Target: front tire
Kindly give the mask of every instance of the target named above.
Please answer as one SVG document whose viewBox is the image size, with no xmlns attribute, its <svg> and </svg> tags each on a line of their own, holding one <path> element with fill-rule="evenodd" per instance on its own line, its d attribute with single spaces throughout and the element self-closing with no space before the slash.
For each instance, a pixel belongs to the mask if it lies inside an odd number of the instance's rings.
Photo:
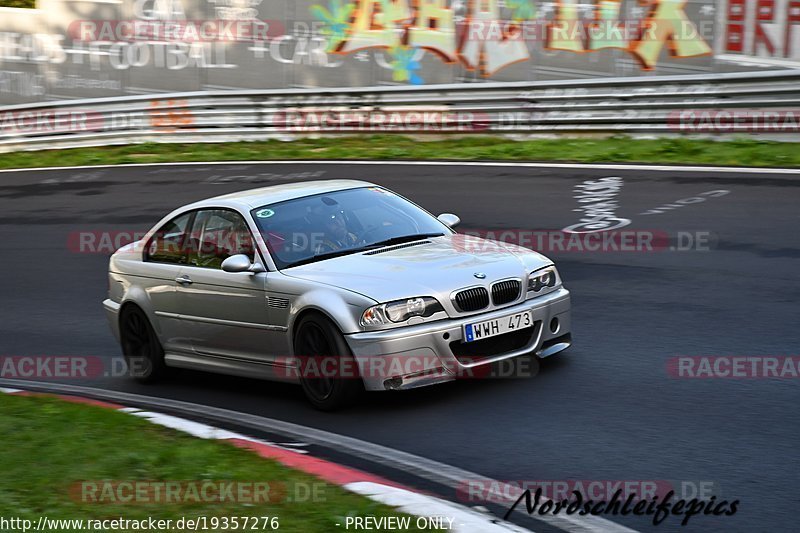
<svg viewBox="0 0 800 533">
<path fill-rule="evenodd" d="M 316 314 L 304 316 L 297 326 L 294 345 L 296 355 L 300 357 L 300 382 L 307 399 L 315 408 L 325 411 L 333 411 L 354 404 L 363 389 L 363 383 L 357 371 L 357 366 L 351 352 L 340 331 L 328 319 Z"/>
<path fill-rule="evenodd" d="M 129 370 L 130 376 L 142 383 L 153 383 L 163 378 L 168 371 L 164 360 L 164 351 L 145 313 L 139 308 L 129 304 L 123 310 L 120 317 L 120 335 L 122 351 Z"/>
</svg>

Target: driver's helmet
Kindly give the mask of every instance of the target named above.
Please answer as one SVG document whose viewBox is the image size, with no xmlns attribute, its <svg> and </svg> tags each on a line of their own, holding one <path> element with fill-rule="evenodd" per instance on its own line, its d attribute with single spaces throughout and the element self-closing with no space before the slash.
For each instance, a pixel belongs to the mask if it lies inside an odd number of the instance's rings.
<svg viewBox="0 0 800 533">
<path fill-rule="evenodd" d="M 309 208 L 307 216 L 310 223 L 314 226 L 323 228 L 335 221 L 345 222 L 346 220 L 344 211 L 336 200 L 326 196 L 322 196 L 319 202 Z"/>
</svg>

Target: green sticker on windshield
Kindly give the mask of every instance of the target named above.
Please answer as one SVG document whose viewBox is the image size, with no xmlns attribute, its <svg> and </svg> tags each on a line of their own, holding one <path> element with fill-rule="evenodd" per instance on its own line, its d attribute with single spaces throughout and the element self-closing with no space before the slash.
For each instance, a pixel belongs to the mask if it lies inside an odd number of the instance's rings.
<svg viewBox="0 0 800 533">
<path fill-rule="evenodd" d="M 262 209 L 256 212 L 256 216 L 259 218 L 268 218 L 272 217 L 275 213 L 272 209 L 266 208 L 267 209 Z"/>
</svg>

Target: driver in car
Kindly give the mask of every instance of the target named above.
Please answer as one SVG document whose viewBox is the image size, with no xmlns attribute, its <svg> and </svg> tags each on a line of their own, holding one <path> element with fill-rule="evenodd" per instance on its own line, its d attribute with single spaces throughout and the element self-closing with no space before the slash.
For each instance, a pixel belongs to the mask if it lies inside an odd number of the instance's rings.
<svg viewBox="0 0 800 533">
<path fill-rule="evenodd" d="M 315 245 L 315 254 L 327 253 L 349 248 L 353 246 L 357 243 L 357 239 L 356 235 L 348 231 L 345 218 L 344 213 L 336 202 L 332 204 L 325 202 L 326 197 L 323 197 L 323 204 L 319 206 L 315 206 L 309 214 L 309 218 L 315 227 L 323 230 L 323 240 Z"/>
</svg>

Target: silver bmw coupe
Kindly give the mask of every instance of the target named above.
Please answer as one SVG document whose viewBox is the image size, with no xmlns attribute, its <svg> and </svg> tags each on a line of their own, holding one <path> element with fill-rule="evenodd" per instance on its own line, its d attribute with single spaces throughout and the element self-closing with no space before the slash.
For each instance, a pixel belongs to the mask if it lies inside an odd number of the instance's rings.
<svg viewBox="0 0 800 533">
<path fill-rule="evenodd" d="M 460 218 L 449 213 L 437 217 L 388 189 L 362 181 L 334 180 L 279 185 L 225 195 L 184 206 L 164 217 L 141 240 L 119 249 L 109 260 L 109 296 L 103 303 L 113 332 L 120 343 L 132 376 L 146 382 L 162 378 L 171 366 L 300 383 L 310 402 L 319 409 L 332 410 L 353 402 L 362 391 L 405 389 L 479 375 L 502 361 L 520 356 L 544 358 L 570 347 L 570 296 L 551 260 L 529 249 L 454 232 Z"/>
</svg>

